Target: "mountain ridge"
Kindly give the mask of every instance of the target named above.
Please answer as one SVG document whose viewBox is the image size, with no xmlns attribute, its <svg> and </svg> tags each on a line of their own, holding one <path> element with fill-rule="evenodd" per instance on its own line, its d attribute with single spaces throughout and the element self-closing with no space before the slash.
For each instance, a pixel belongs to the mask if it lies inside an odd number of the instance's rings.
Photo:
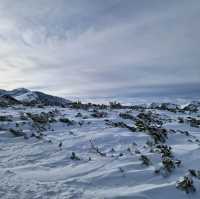
<svg viewBox="0 0 200 199">
<path fill-rule="evenodd" d="M 56 106 L 65 107 L 72 103 L 71 101 L 64 98 L 52 95 L 47 94 L 39 91 L 32 91 L 28 89 L 24 88 L 16 88 L 18 89 L 8 90 L 0 89 L 0 102 L 3 104 L 12 105 L 13 102 L 20 104 L 21 103 L 27 105 L 34 105 L 39 104 L 47 106 Z M 9 100 L 7 99 L 8 97 L 9 99 Z"/>
</svg>

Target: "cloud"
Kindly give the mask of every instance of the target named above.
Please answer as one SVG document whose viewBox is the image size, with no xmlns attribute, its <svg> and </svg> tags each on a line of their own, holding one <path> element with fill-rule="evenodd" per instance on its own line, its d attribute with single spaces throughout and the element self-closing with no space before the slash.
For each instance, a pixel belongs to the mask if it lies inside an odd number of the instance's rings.
<svg viewBox="0 0 200 199">
<path fill-rule="evenodd" d="M 180 85 L 191 85 L 184 87 L 186 92 L 193 90 L 192 85 L 197 86 L 200 82 L 199 78 L 200 74 L 199 59 L 200 52 L 198 47 L 200 31 L 198 23 L 200 16 L 199 11 L 200 5 L 199 1 L 195 0 L 192 3 L 188 1 L 169 1 L 163 2 L 156 0 L 151 1 L 143 0 L 139 1 L 105 0 L 101 1 L 91 0 L 82 1 L 62 0 L 55 1 L 51 0 L 0 0 L 0 70 L 0 87 L 6 89 L 21 87 L 36 88 L 64 96 L 73 95 L 91 95 L 130 95 L 142 92 L 152 94 L 163 89 L 168 93 L 178 92 L 183 93 L 184 89 L 180 89 Z"/>
</svg>

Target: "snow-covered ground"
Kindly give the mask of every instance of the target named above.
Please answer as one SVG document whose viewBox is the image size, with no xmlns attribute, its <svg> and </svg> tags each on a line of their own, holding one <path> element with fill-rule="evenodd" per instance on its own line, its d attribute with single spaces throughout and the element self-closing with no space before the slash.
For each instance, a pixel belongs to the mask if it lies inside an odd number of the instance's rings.
<svg viewBox="0 0 200 199">
<path fill-rule="evenodd" d="M 178 117 L 186 118 L 189 116 L 199 119 L 200 112 L 195 113 L 181 112 L 176 113 L 160 110 L 144 110 L 144 112 L 152 111 L 159 114 L 159 120 L 163 121 L 162 128 L 167 129 L 167 137 L 165 143 L 158 143 L 172 147 L 172 160 L 181 160 L 181 164 L 173 168 L 171 172 L 167 172 L 163 169 L 161 153 L 155 145 L 147 144 L 153 142 L 151 135 L 147 132 L 137 130 L 134 132 L 123 126 L 114 127 L 113 123 L 117 123 L 122 122 L 127 125 L 136 128 L 134 119 L 123 119 L 118 113 L 126 113 L 135 117 L 143 110 L 115 109 L 98 110 L 108 113 L 100 117 L 95 117 L 92 109 L 86 110 L 67 108 L 47 107 L 41 108 L 20 107 L 0 108 L 0 116 L 7 116 L 5 120 L 0 122 L 0 198 L 5 199 L 65 199 L 72 198 L 76 199 L 81 198 L 91 199 L 95 198 L 99 199 L 108 198 L 155 199 L 186 199 L 190 198 L 195 199 L 200 199 L 200 180 L 196 177 L 192 177 L 194 186 L 197 191 L 188 193 L 182 190 L 176 188 L 176 184 L 180 177 L 187 175 L 191 177 L 188 173 L 188 169 L 200 170 L 200 128 L 191 126 L 188 122 L 178 123 Z M 51 113 L 51 117 L 52 121 L 42 123 L 38 122 L 33 122 L 32 115 L 28 117 L 26 113 L 39 114 L 42 112 Z M 150 161 L 149 165 L 142 164 L 141 155 L 147 156 Z M 24 136 L 14 136 L 12 131 L 21 132 Z M 155 171 L 161 168 L 160 172 L 156 173 Z M 66 120 L 67 117 L 70 121 Z"/>
</svg>

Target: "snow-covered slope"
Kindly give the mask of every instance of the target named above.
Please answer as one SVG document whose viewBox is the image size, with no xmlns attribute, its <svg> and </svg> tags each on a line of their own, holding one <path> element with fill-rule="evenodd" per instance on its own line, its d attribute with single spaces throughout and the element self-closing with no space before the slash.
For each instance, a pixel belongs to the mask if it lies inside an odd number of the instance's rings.
<svg viewBox="0 0 200 199">
<path fill-rule="evenodd" d="M 28 103 L 32 102 L 36 102 L 38 99 L 38 98 L 37 94 L 31 91 L 29 91 L 20 95 L 15 96 L 15 99 L 19 100 L 19 101 Z"/>
<path fill-rule="evenodd" d="M 199 129 L 200 112 L 180 111 L 176 112 L 165 110 L 140 108 L 134 109 L 129 108 L 125 109 L 111 109 L 107 107 L 98 111 L 98 107 L 91 107 L 87 110 L 69 108 L 47 107 L 41 108 L 17 107 L 11 108 L 0 109 L 0 198 L 5 199 L 36 199 L 63 199 L 73 198 L 77 199 L 81 198 L 86 199 L 120 198 L 143 199 L 200 199 L 200 183 L 198 171 L 200 170 L 200 127 Z M 176 188 L 181 177 L 185 176 L 193 181 L 186 181 L 189 194 L 182 190 L 179 182 L 179 188 Z M 171 163 L 167 164 L 166 161 L 170 159 Z M 150 128 L 152 124 L 155 129 Z"/>
</svg>

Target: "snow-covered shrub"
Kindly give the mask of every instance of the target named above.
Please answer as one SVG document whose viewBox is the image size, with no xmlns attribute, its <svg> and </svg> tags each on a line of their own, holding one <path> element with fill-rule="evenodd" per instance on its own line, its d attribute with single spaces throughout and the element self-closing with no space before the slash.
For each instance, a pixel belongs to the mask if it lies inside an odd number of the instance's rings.
<svg viewBox="0 0 200 199">
<path fill-rule="evenodd" d="M 24 112 L 21 112 L 20 115 L 20 119 L 23 120 L 28 120 L 28 118 Z"/>
<path fill-rule="evenodd" d="M 172 148 L 171 147 L 167 145 L 159 144 L 160 145 L 156 145 L 156 149 L 160 154 L 161 152 L 162 157 L 171 157 L 169 158 L 173 157 L 172 150 Z"/>
<path fill-rule="evenodd" d="M 6 122 L 4 121 L 9 122 L 13 120 L 11 119 L 13 119 L 11 115 L 4 115 L 0 116 L 0 122 Z"/>
<path fill-rule="evenodd" d="M 23 131 L 14 129 L 12 128 L 9 129 L 9 130 L 14 136 L 19 137 L 24 136 L 25 135 Z"/>
<path fill-rule="evenodd" d="M 90 115 L 93 117 L 98 118 L 102 118 L 107 117 L 108 113 L 107 115 L 107 112 L 100 111 L 102 112 L 98 111 L 96 111 Z"/>
<path fill-rule="evenodd" d="M 141 155 L 139 159 L 142 161 L 142 164 L 147 166 L 151 165 L 151 160 L 145 155 Z"/>
<path fill-rule="evenodd" d="M 148 132 L 153 140 L 155 144 L 161 143 L 165 143 L 167 138 L 168 138 L 167 134 L 167 130 L 163 128 L 157 127 L 149 127 L 148 130 Z"/>
<path fill-rule="evenodd" d="M 147 111 L 149 112 L 142 112 L 137 115 L 137 119 L 138 118 L 143 121 L 146 125 L 151 126 L 156 126 L 154 125 L 162 126 L 163 123 L 159 115 L 151 112 L 152 111 Z"/>
<path fill-rule="evenodd" d="M 193 117 L 189 117 L 187 121 L 188 123 L 189 121 L 190 126 L 193 127 L 199 128 L 200 126 L 200 119 L 197 119 Z"/>
<path fill-rule="evenodd" d="M 200 180 L 200 170 L 189 169 L 188 172 L 189 170 L 190 175 Z"/>
<path fill-rule="evenodd" d="M 188 176 L 184 176 L 184 177 L 178 180 L 176 184 L 176 187 L 181 190 L 186 192 L 187 194 L 193 192 L 197 191 L 196 190 L 196 188 L 194 187 L 192 178 Z"/>
<path fill-rule="evenodd" d="M 27 116 L 32 119 L 32 121 L 36 123 L 47 124 L 50 120 L 51 117 L 48 113 L 42 112 L 39 114 L 27 113 Z"/>
<path fill-rule="evenodd" d="M 178 117 L 178 122 L 180 123 L 184 123 L 184 118 L 182 117 Z"/>
<path fill-rule="evenodd" d="M 132 126 L 130 126 L 126 124 L 123 122 L 113 122 L 109 120 L 105 120 L 107 125 L 109 125 L 116 128 L 126 128 L 133 132 L 137 131 L 136 130 L 136 128 Z"/>
<path fill-rule="evenodd" d="M 77 153 L 73 152 L 72 153 L 70 158 L 73 160 L 80 160 L 80 158 L 75 154 Z"/>
<path fill-rule="evenodd" d="M 111 109 L 121 109 L 122 107 L 122 106 L 119 102 L 113 101 L 115 102 L 109 102 L 109 105 Z"/>
<path fill-rule="evenodd" d="M 119 116 L 124 119 L 128 119 L 133 120 L 136 118 L 130 114 L 126 112 L 124 113 L 120 113 Z"/>
<path fill-rule="evenodd" d="M 76 117 L 82 117 L 83 116 L 82 113 L 78 112 L 75 116 Z"/>
<path fill-rule="evenodd" d="M 60 118 L 59 121 L 63 123 L 66 123 L 68 125 L 73 125 L 74 123 L 75 122 L 67 118 Z"/>
<path fill-rule="evenodd" d="M 180 160 L 173 160 L 172 158 L 168 157 L 163 157 L 162 160 L 162 165 L 164 165 L 160 168 L 155 170 L 155 173 L 159 174 L 157 173 L 159 173 L 163 175 L 164 176 L 168 176 L 175 168 L 180 166 L 181 162 Z"/>
</svg>

